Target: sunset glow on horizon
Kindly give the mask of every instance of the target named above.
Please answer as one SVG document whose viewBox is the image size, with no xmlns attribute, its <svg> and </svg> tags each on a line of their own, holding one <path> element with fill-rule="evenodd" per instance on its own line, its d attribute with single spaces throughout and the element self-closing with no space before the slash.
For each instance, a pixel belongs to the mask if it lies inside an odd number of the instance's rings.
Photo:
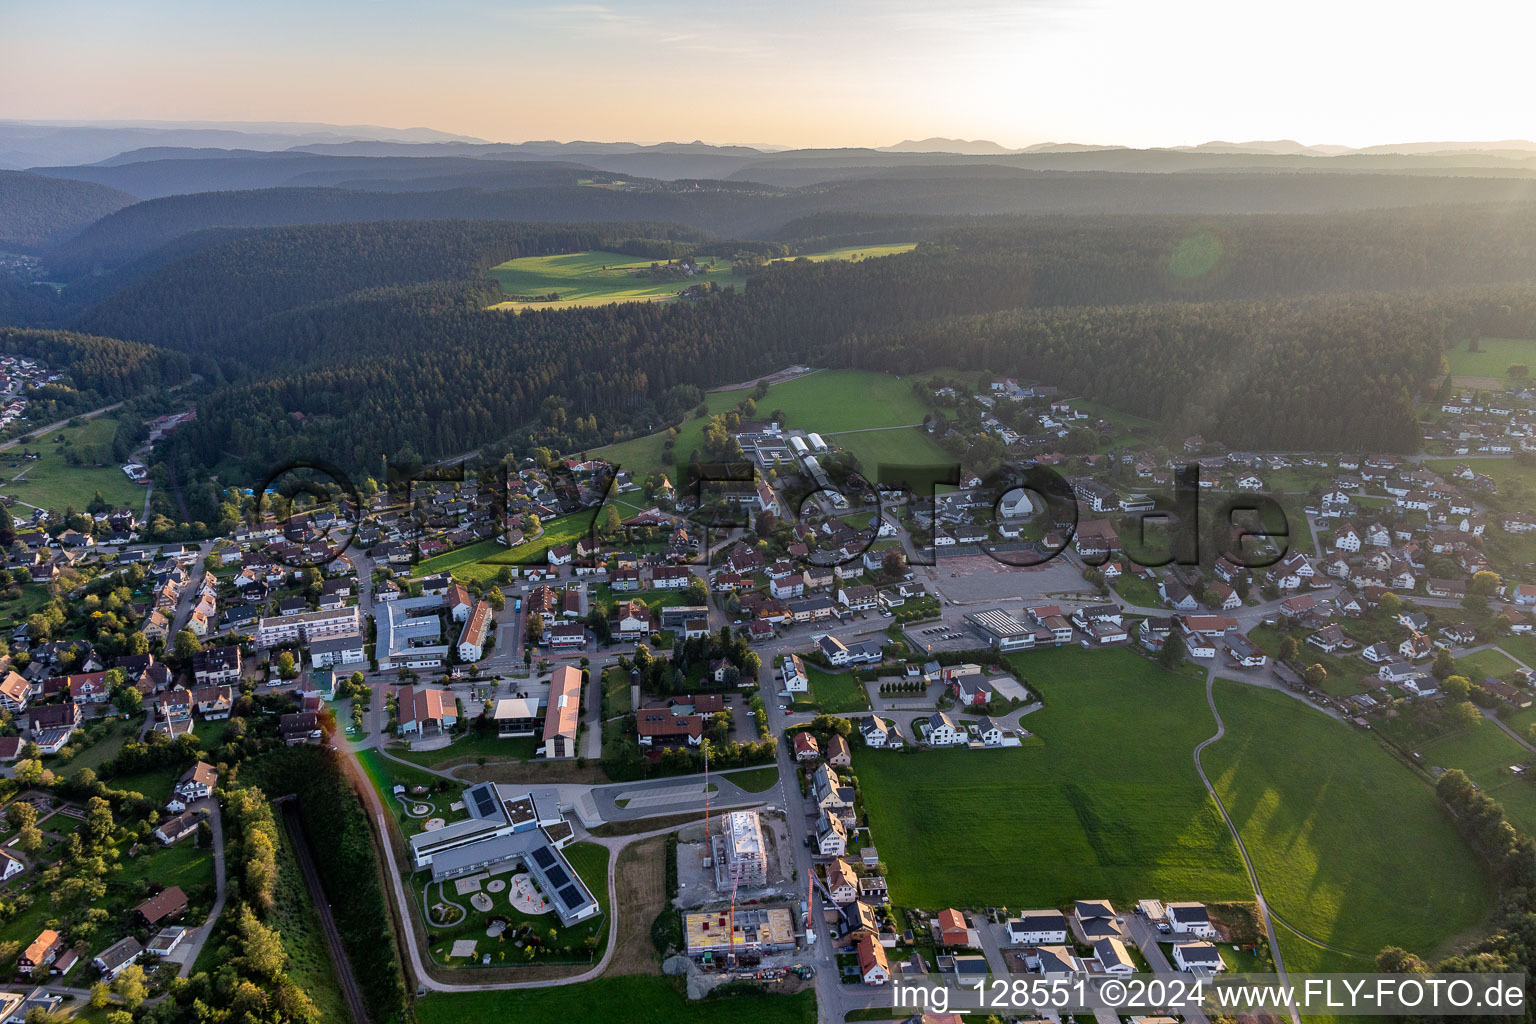
<svg viewBox="0 0 1536 1024">
<path fill-rule="evenodd" d="M 1530 5 L 1477 0 L 1457 5 L 1299 2 L 1277 7 L 1188 0 L 1158 6 L 1126 0 L 976 0 L 940 6 L 909 3 L 731 5 L 498 3 L 470 0 L 418 5 L 392 0 L 354 0 L 315 6 L 284 0 L 249 7 L 189 3 L 34 5 L 5 0 L 0 45 L 0 119 L 298 121 L 432 128 L 492 140 L 693 141 L 794 146 L 878 146 L 931 137 L 987 139 L 1012 148 L 1050 141 L 1148 146 L 1270 139 L 1358 146 L 1421 140 L 1498 140 L 1536 136 L 1523 53 L 1536 13 Z"/>
</svg>

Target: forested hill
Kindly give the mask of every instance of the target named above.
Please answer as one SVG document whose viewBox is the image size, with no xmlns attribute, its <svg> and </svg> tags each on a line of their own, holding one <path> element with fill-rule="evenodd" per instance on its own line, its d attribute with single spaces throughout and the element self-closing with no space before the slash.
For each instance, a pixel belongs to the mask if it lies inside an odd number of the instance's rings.
<svg viewBox="0 0 1536 1024">
<path fill-rule="evenodd" d="M 275 347 L 289 350 L 288 340 L 259 329 L 264 320 L 298 307 L 372 288 L 482 279 L 487 268 L 513 258 L 618 246 L 635 238 L 700 242 L 701 233 L 664 225 L 533 225 L 498 222 L 432 221 L 320 225 L 216 235 L 208 247 L 177 242 L 193 251 L 128 285 L 85 313 L 75 325 L 81 330 L 137 339 L 240 365 L 270 365 Z"/>
<path fill-rule="evenodd" d="M 602 188 L 574 184 L 493 188 L 476 180 L 448 190 L 378 191 L 335 188 L 287 188 L 177 195 L 136 204 L 103 220 L 53 253 L 49 265 L 58 278 L 70 280 L 127 263 L 184 234 L 212 227 L 256 227 L 380 220 L 480 219 L 549 222 L 660 221 L 682 224 L 726 237 L 782 237 L 785 226 L 803 217 L 826 213 L 920 212 L 931 216 L 1020 215 L 1315 213 L 1435 204 L 1460 204 L 1533 198 L 1536 180 L 1521 178 L 1316 174 L 1173 174 L 1053 173 L 980 165 L 966 168 L 909 167 L 881 175 L 792 187 L 741 182 L 669 182 Z"/>
<path fill-rule="evenodd" d="M 185 355 L 134 342 L 79 333 L 0 327 L 0 352 L 30 356 L 44 360 L 50 368 L 67 374 L 74 389 L 73 395 L 55 386 L 44 387 L 36 397 L 37 401 L 57 401 L 69 414 L 184 383 L 190 374 L 189 359 Z"/>
<path fill-rule="evenodd" d="M 734 292 L 691 301 L 511 313 L 484 308 L 499 295 L 485 268 L 513 256 L 619 246 L 726 251 L 732 247 L 688 228 L 633 224 L 551 225 L 448 221 L 321 225 L 236 232 L 160 267 L 86 312 L 81 328 L 171 346 L 227 381 L 200 400 L 198 419 L 177 433 L 168 451 L 183 479 L 256 477 L 276 463 L 298 455 L 321 456 L 357 470 L 491 445 L 523 451 L 539 443 L 576 451 L 680 421 L 699 401 L 700 389 L 795 363 L 859 366 L 899 373 L 952 365 L 1030 376 L 1239 446 L 1410 448 L 1415 435 L 1411 399 L 1438 380 L 1445 344 L 1495 327 L 1527 337 L 1536 326 L 1536 206 L 1488 205 L 1319 216 L 998 218 L 943 232 L 930 216 L 914 223 L 933 238 L 908 254 L 858 262 L 786 262 L 763 267 Z M 800 222 L 809 232 L 890 232 L 900 220 L 844 214 Z"/>
<path fill-rule="evenodd" d="M 94 183 L 63 180 L 22 172 L 0 170 L 0 249 L 34 251 L 61 242 L 102 218 L 135 202 L 134 197 L 111 187 Z"/>
<path fill-rule="evenodd" d="M 1022 306 L 1099 306 L 1179 299 L 1267 298 L 1305 293 L 1435 288 L 1450 285 L 1525 281 L 1536 278 L 1536 205 L 1491 205 L 1318 217 L 1150 218 L 1015 218 L 944 233 L 916 254 L 857 264 L 777 265 L 764 270 L 762 278 L 790 277 L 826 308 L 823 321 L 843 331 L 856 330 L 888 308 L 902 309 L 905 321 Z M 430 282 L 479 282 L 490 265 L 521 256 L 614 247 L 639 238 L 700 243 L 701 233 L 657 224 L 525 225 L 490 222 L 437 221 L 320 225 L 221 235 L 104 299 L 73 323 L 80 330 L 163 345 L 219 361 L 228 374 L 314 359 L 363 357 L 378 349 L 375 329 L 349 328 L 331 309 L 315 314 L 331 325 L 323 335 L 286 312 L 367 289 L 410 288 Z M 831 218 L 820 230 L 850 231 L 859 219 Z M 375 322 L 388 302 L 375 295 L 366 303 Z M 885 222 L 884 230 L 894 235 L 900 224 Z M 931 217 L 917 226 L 933 234 Z"/>
</svg>

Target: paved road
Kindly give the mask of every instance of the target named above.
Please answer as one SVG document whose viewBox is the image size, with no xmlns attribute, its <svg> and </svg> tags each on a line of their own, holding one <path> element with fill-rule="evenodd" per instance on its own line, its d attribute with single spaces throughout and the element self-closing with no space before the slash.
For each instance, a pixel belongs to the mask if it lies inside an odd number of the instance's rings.
<svg viewBox="0 0 1536 1024">
<path fill-rule="evenodd" d="M 193 933 L 184 946 L 183 960 L 177 976 L 184 978 L 189 977 L 195 962 L 210 937 L 225 906 L 227 896 L 225 843 L 223 834 L 221 810 L 216 800 L 210 797 L 203 801 L 210 810 L 209 821 L 212 834 L 214 864 L 216 879 L 216 895 L 214 904 L 204 923 Z"/>
<path fill-rule="evenodd" d="M 60 420 L 28 432 L 22 436 L 7 442 L 0 443 L 0 451 L 4 451 L 24 443 L 30 444 L 41 437 L 65 426 L 74 419 L 91 419 L 115 410 L 123 406 L 122 401 L 113 404 Z"/>
</svg>

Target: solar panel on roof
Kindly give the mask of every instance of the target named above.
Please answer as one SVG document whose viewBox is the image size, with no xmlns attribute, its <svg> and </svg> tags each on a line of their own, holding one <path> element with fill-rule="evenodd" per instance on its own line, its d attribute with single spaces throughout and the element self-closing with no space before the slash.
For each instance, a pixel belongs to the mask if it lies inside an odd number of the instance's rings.
<svg viewBox="0 0 1536 1024">
<path fill-rule="evenodd" d="M 551 886 L 557 889 L 561 888 L 569 884 L 571 880 L 569 876 L 563 868 L 557 865 L 547 870 L 547 876 Z"/>
<path fill-rule="evenodd" d="M 568 910 L 573 910 L 581 905 L 583 901 L 578 891 L 574 885 L 568 885 L 563 888 L 559 889 L 557 893 L 558 897 Z"/>
<path fill-rule="evenodd" d="M 540 847 L 534 851 L 533 857 L 538 866 L 546 870 L 555 864 L 555 859 L 551 851 L 546 847 Z"/>
<path fill-rule="evenodd" d="M 472 790 L 479 818 L 490 817 L 496 809 L 496 800 L 491 790 L 477 788 Z"/>
</svg>

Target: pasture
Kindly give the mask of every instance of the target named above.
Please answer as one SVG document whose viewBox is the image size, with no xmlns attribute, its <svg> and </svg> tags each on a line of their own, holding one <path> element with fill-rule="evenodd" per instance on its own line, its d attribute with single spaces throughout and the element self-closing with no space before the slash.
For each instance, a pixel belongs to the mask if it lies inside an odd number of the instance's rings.
<svg viewBox="0 0 1536 1024">
<path fill-rule="evenodd" d="M 833 674 L 807 665 L 811 697 L 821 711 L 831 714 L 852 714 L 870 710 L 870 705 L 865 686 L 850 673 Z"/>
<path fill-rule="evenodd" d="M 583 984 L 515 990 L 488 990 L 469 993 L 435 993 L 418 999 L 414 1008 L 420 1024 L 457 1024 L 464 1021 L 503 1020 L 553 1021 L 560 1020 L 621 1020 L 634 1024 L 814 1024 L 817 1018 L 815 994 L 809 990 L 790 996 L 753 993 L 693 1001 L 686 999 L 676 979 L 650 975 L 605 977 Z"/>
<path fill-rule="evenodd" d="M 1127 649 L 1087 652 L 1073 647 L 1013 656 L 1012 667 L 1047 703 L 1024 723 L 1038 738 L 1036 745 L 1003 750 L 862 751 L 854 762 L 875 842 L 885 859 L 894 902 L 933 910 L 948 906 L 1056 906 L 1077 898 L 1243 900 L 1252 898 L 1234 843 L 1193 769 L 1192 748 L 1215 730 L 1199 679 L 1163 670 Z"/>
<path fill-rule="evenodd" d="M 930 455 L 940 462 L 946 457 L 929 438 L 917 431 L 878 430 L 859 434 L 842 434 L 843 431 L 903 427 L 921 423 L 927 407 L 912 391 L 911 378 L 854 370 L 822 370 L 771 385 L 765 398 L 757 402 L 759 419 L 779 410 L 784 414 L 783 426 L 822 434 L 830 445 L 849 447 L 868 468 L 876 461 L 900 456 L 904 462 L 921 461 Z M 666 430 L 592 450 L 588 453 L 630 470 L 638 481 L 659 470 L 676 482 L 678 466 L 687 464 L 691 452 L 702 447 L 706 419 L 690 416 L 677 427 L 672 463 L 663 462 Z M 711 414 L 732 409 L 751 395 L 750 389 L 707 392 L 704 403 Z M 641 506 L 644 500 L 636 494 L 625 499 Z"/>
<path fill-rule="evenodd" d="M 12 495 L 21 502 L 62 512 L 68 506 L 83 510 L 98 490 L 109 503 L 139 509 L 143 508 L 145 488 L 130 481 L 117 463 L 108 461 L 106 465 L 69 465 L 63 453 L 69 445 L 81 451 L 92 449 L 105 452 L 110 461 L 110 446 L 118 423 L 112 416 L 101 416 L 84 422 L 79 427 L 65 427 L 44 436 L 35 442 L 25 442 L 0 453 L 0 494 Z M 36 459 L 22 459 L 23 451 L 39 455 Z"/>
<path fill-rule="evenodd" d="M 866 473 L 876 474 L 880 465 L 897 466 L 937 466 L 953 463 L 955 458 L 947 453 L 922 428 L 893 428 L 824 435 L 824 439 L 831 445 L 845 449 L 855 456 Z"/>
<path fill-rule="evenodd" d="M 1227 734 L 1204 753 L 1205 768 L 1245 842 L 1273 912 L 1299 932 L 1357 957 L 1373 957 L 1382 946 L 1394 943 L 1426 956 L 1435 954 L 1442 944 L 1479 923 L 1492 907 L 1492 887 L 1476 857 L 1455 832 L 1428 784 L 1368 737 L 1282 693 L 1218 679 L 1215 691 Z M 1329 959 L 1315 945 L 1312 953 L 1325 963 Z"/>
<path fill-rule="evenodd" d="M 650 272 L 653 264 L 667 262 L 600 250 L 536 257 L 526 257 L 505 262 L 488 271 L 510 299 L 493 305 L 492 309 L 563 309 L 626 302 L 667 301 L 692 284 L 709 282 L 721 287 L 733 286 L 744 287 L 750 274 L 733 273 L 732 260 L 726 257 L 698 257 L 699 272 L 690 277 L 678 275 L 653 276 Z M 804 259 L 814 262 L 855 261 L 907 252 L 916 247 L 914 242 L 882 245 L 845 247 L 771 261 L 782 262 Z M 559 295 L 557 300 L 526 301 L 532 296 Z"/>
<path fill-rule="evenodd" d="M 1452 375 L 1491 378 L 1504 378 L 1511 365 L 1521 363 L 1529 365 L 1536 364 L 1536 339 L 1480 338 L 1478 342 L 1479 352 L 1469 352 L 1470 342 L 1458 342 L 1446 355 Z"/>
<path fill-rule="evenodd" d="M 1426 460 L 1425 467 L 1450 479 L 1454 467 L 1465 464 L 1475 472 L 1485 474 L 1497 483 L 1502 496 L 1511 497 L 1510 487 L 1518 488 L 1514 495 L 1536 495 L 1536 466 L 1524 465 L 1512 458 L 1459 458 Z M 1494 534 L 1496 528 L 1487 531 Z"/>
<path fill-rule="evenodd" d="M 624 302 L 670 299 L 689 285 L 706 281 L 723 285 L 744 284 L 746 277 L 733 275 L 730 259 L 700 258 L 702 273 L 691 277 L 674 276 L 652 277 L 648 272 L 655 260 L 598 250 L 539 257 L 527 257 L 502 263 L 488 271 L 507 295 L 513 297 L 559 294 L 558 301 L 522 301 L 516 297 L 494 305 L 494 309 L 559 309 Z"/>
</svg>

